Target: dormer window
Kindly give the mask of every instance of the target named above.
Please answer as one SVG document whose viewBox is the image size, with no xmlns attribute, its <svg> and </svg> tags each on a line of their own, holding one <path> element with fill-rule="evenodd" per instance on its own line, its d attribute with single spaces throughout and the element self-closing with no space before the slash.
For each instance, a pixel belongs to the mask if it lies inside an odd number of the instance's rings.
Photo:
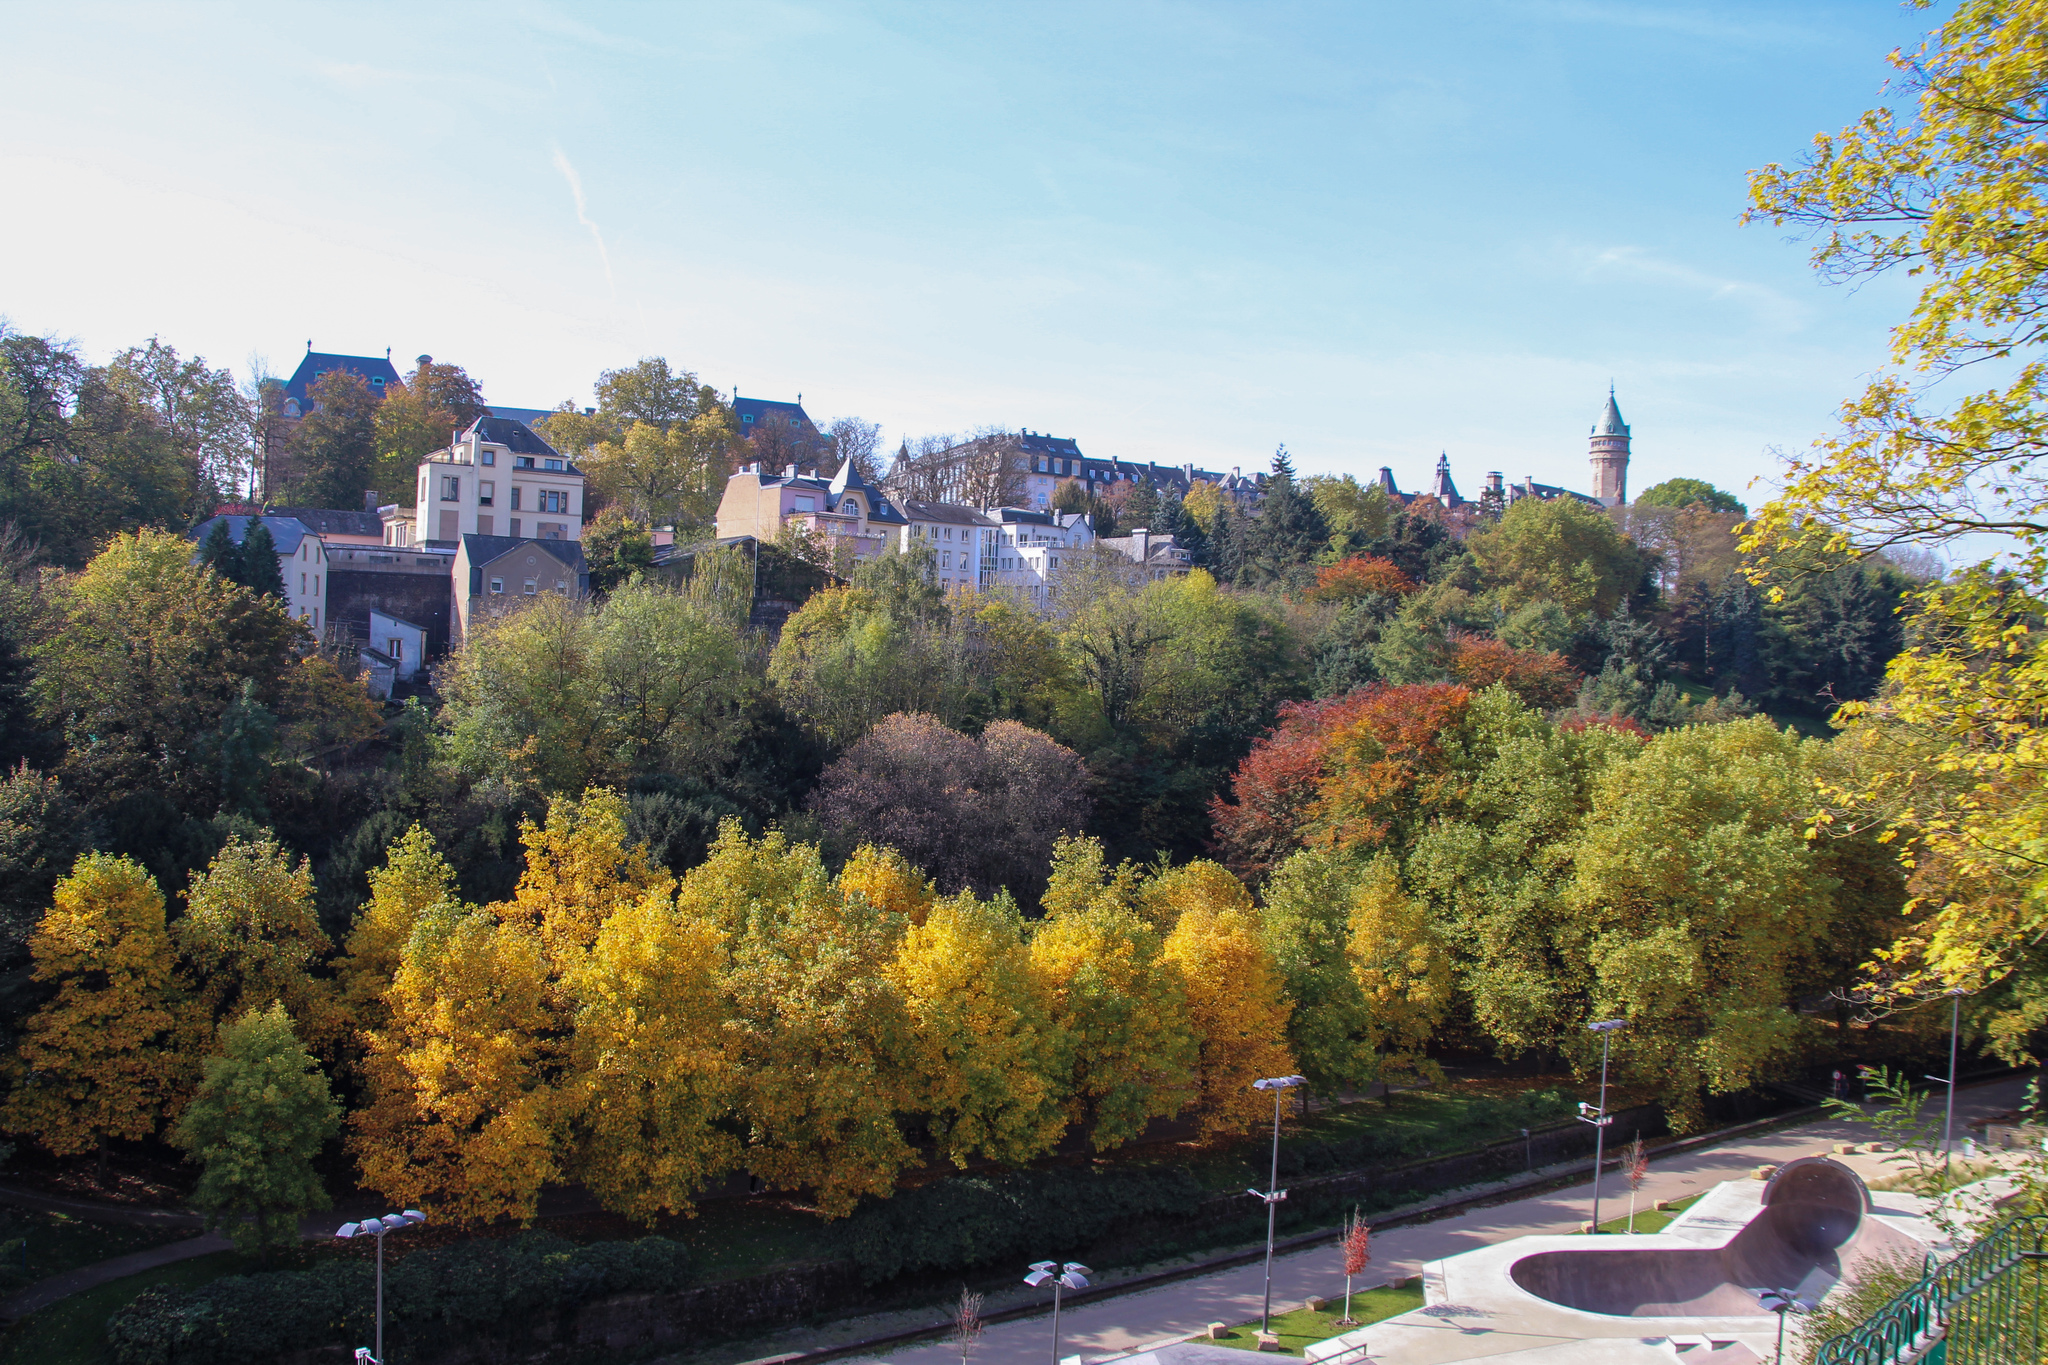
<svg viewBox="0 0 2048 1365">
<path fill-rule="evenodd" d="M 742 418 L 743 423 L 750 424 L 754 422 L 755 418 L 754 414 L 744 414 Z"/>
<path fill-rule="evenodd" d="M 559 459 L 546 459 L 544 462 L 544 469 L 552 471 L 561 471 L 564 467 L 564 462 Z"/>
<path fill-rule="evenodd" d="M 518 469 L 533 469 L 535 466 L 533 456 L 515 456 L 514 467 Z"/>
</svg>

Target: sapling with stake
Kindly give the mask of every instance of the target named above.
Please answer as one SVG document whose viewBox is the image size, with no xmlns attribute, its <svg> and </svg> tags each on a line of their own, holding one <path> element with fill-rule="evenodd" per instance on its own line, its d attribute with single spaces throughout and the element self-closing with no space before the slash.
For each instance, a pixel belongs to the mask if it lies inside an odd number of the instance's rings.
<svg viewBox="0 0 2048 1365">
<path fill-rule="evenodd" d="M 1344 1236 L 1340 1244 L 1344 1257 L 1344 1270 L 1346 1283 L 1344 1316 L 1339 1320 L 1339 1325 L 1357 1325 L 1351 1314 L 1352 1280 L 1354 1276 L 1363 1272 L 1370 1259 L 1370 1231 L 1354 1208 Z"/>
<path fill-rule="evenodd" d="M 1628 1233 L 1633 1234 L 1633 1220 L 1636 1207 L 1637 1193 L 1647 1178 L 1648 1164 L 1640 1132 L 1633 1139 L 1627 1150 L 1623 1164 L 1623 1168 L 1630 1190 L 1630 1207 L 1628 1219 Z"/>
<path fill-rule="evenodd" d="M 957 1348 L 962 1365 L 970 1365 L 971 1358 L 978 1350 L 984 1326 L 980 1311 L 984 1296 L 962 1287 L 949 1342 Z"/>
</svg>

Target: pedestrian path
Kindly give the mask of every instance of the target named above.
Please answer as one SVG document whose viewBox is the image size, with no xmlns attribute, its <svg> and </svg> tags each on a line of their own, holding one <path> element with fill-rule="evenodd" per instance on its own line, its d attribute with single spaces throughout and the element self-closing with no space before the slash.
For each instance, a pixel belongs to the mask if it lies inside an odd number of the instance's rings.
<svg viewBox="0 0 2048 1365">
<path fill-rule="evenodd" d="M 1240 1323 L 1259 1316 L 1264 1285 L 1263 1265 L 1253 1264 L 1069 1308 L 1062 1313 L 1057 1358 L 1079 1355 L 1088 1360 L 1123 1355 L 1197 1335 L 1212 1321 Z M 1484 1245 L 1524 1235 L 1570 1233 L 1591 1217 L 1592 1181 L 1464 1213 L 1424 1224 L 1393 1229 L 1372 1238 L 1372 1264 L 1353 1286 L 1363 1288 L 1417 1276 L 1425 1264 Z M 1747 1177 L 1754 1168 L 1828 1150 L 1834 1142 L 1865 1142 L 1873 1136 L 1868 1125 L 1823 1119 L 1791 1129 L 1759 1134 L 1653 1161 L 1638 1206 L 1700 1194 L 1722 1181 Z M 1274 1309 L 1297 1306 L 1308 1297 L 1337 1298 L 1343 1291 L 1342 1258 L 1335 1246 L 1324 1245 L 1276 1258 L 1273 1268 Z M 1049 1314 L 988 1326 L 973 1365 L 1039 1365 L 1054 1357 Z M 2028 1078 L 2021 1075 L 1958 1090 L 1956 1112 L 1958 1135 L 1967 1119 L 2004 1112 L 2017 1106 Z M 893 1365 L 948 1365 L 959 1360 L 958 1348 L 932 1341 L 874 1356 Z M 1601 1180 L 1603 1222 L 1627 1211 L 1629 1191 L 1619 1175 L 1611 1171 Z M 1868 1181 L 1899 1172 L 1879 1155 L 1839 1156 Z"/>
<path fill-rule="evenodd" d="M 12 1321 L 82 1291 L 148 1270 L 220 1251 L 231 1250 L 234 1244 L 225 1236 L 209 1233 L 88 1265 L 40 1280 L 0 1300 L 0 1321 Z"/>
</svg>

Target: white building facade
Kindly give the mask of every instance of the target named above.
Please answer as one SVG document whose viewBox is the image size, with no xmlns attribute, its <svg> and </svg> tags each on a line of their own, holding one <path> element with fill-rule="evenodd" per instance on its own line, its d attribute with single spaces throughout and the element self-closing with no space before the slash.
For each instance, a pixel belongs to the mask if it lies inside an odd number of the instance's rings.
<svg viewBox="0 0 2048 1365">
<path fill-rule="evenodd" d="M 984 586 L 1016 589 L 1041 608 L 1047 603 L 1050 589 L 1061 568 L 1063 558 L 1082 551 L 1095 542 L 1092 521 L 1086 514 L 1053 512 L 1014 507 L 1001 507 L 988 510 L 990 537 L 984 548 Z"/>
<path fill-rule="evenodd" d="M 433 544 L 451 549 L 465 534 L 579 542 L 585 504 L 584 475 L 570 459 L 556 451 L 523 423 L 511 418 L 486 417 L 478 419 L 446 448 L 430 453 L 418 466 L 414 508 L 410 522 L 398 515 L 387 519 L 387 542 L 396 546 Z"/>
</svg>

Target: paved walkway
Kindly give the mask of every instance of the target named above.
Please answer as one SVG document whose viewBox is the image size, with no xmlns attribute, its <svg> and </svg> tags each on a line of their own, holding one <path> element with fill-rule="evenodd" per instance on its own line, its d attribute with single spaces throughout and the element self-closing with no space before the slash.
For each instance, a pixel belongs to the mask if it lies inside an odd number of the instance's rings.
<svg viewBox="0 0 2048 1365">
<path fill-rule="evenodd" d="M 233 1249 L 231 1240 L 219 1234 L 206 1234 L 110 1259 L 40 1280 L 0 1301 L 0 1320 L 14 1320 L 82 1291 L 147 1270 L 220 1251 Z"/>
<path fill-rule="evenodd" d="M 1132 1352 L 1199 1334 L 1211 1320 L 1238 1324 L 1260 1315 L 1264 1267 L 1255 1264 L 1067 1309 L 1061 1316 L 1058 1357 L 1081 1355 L 1088 1360 Z M 1392 1229 L 1373 1238 L 1371 1267 L 1353 1286 L 1363 1288 L 1419 1275 L 1424 1264 L 1483 1245 L 1523 1235 L 1573 1232 L 1590 1216 L 1591 1180 L 1574 1187 L 1487 1207 L 1426 1224 Z M 1827 1150 L 1834 1141 L 1869 1141 L 1874 1135 L 1868 1125 L 1823 1120 L 1656 1160 L 1655 1156 L 1638 1206 L 1700 1194 L 1721 1181 L 1745 1177 L 1755 1167 Z M 1273 1269 L 1274 1309 L 1298 1307 L 1310 1295 L 1337 1299 L 1343 1292 L 1342 1257 L 1334 1246 L 1320 1246 L 1275 1259 Z M 1052 1353 L 1049 1314 L 988 1326 L 973 1365 L 1042 1365 Z M 1958 1143 L 1966 1120 L 2015 1108 L 2029 1078 L 2020 1075 L 1961 1089 L 1957 1097 Z M 950 1365 L 960 1359 L 956 1349 L 930 1342 L 876 1356 L 894 1365 Z M 1611 1170 L 1603 1180 L 1602 1222 L 1628 1211 L 1627 1185 Z M 1877 1156 L 1841 1157 L 1869 1181 L 1897 1173 L 1898 1168 Z"/>
</svg>

